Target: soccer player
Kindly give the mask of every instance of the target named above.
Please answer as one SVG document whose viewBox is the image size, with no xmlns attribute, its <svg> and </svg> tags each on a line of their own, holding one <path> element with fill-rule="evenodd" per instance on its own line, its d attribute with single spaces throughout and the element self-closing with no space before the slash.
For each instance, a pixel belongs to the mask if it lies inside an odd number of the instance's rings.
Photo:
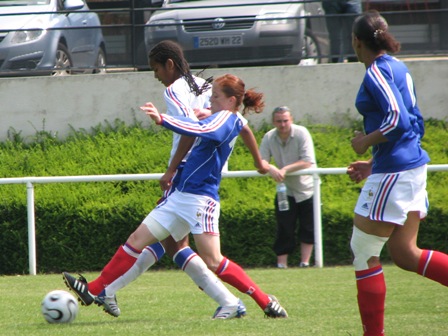
<svg viewBox="0 0 448 336">
<path fill-rule="evenodd" d="M 114 272 L 107 269 L 95 280 L 88 282 L 83 276 L 78 279 L 64 272 L 64 279 L 68 287 L 74 291 L 83 305 L 89 305 L 94 302 L 102 307 L 110 315 L 117 317 L 121 314 L 116 298 L 116 292 L 130 283 L 158 261 L 166 252 L 182 270 L 186 272 L 200 288 L 220 305 L 215 313 L 213 318 L 231 318 L 245 315 L 245 305 L 225 287 L 207 267 L 203 260 L 188 246 L 188 235 L 176 242 L 171 236 L 164 239 L 162 243 L 158 242 L 143 249 L 141 253 L 133 253 L 137 258 L 130 269 L 125 273 L 117 277 Z M 197 120 L 194 111 L 206 115 L 210 107 L 211 79 L 206 80 L 192 75 L 188 64 L 179 45 L 171 41 L 162 41 L 149 52 L 149 61 L 155 77 L 166 87 L 164 94 L 168 115 L 177 116 L 185 116 Z M 160 202 L 170 194 L 175 188 L 188 155 L 195 138 L 173 133 L 172 149 L 167 170 L 160 180 L 160 184 L 164 194 Z M 253 141 L 252 147 L 256 146 L 255 139 Z M 245 137 L 249 144 L 251 138 Z"/>
<path fill-rule="evenodd" d="M 412 78 L 407 68 L 402 62 L 388 54 L 398 52 L 401 46 L 388 30 L 388 22 L 376 11 L 369 11 L 356 18 L 352 32 L 352 44 L 359 61 L 365 64 L 366 72 L 356 99 L 356 106 L 359 112 L 363 116 L 365 133 L 357 132 L 351 142 L 354 151 L 359 154 L 364 154 L 371 146 L 373 156 L 371 160 L 351 163 L 347 171 L 352 181 L 359 182 L 367 178 L 355 207 L 354 226 L 351 240 L 358 295 L 358 304 L 365 336 L 373 336 L 384 335 L 384 318 L 386 287 L 382 268 L 379 257 L 383 247 L 386 242 L 391 257 L 397 266 L 448 286 L 448 255 L 435 251 L 420 249 L 416 244 L 420 222 L 427 214 L 428 206 L 426 187 L 428 155 L 421 147 L 421 140 L 424 134 L 424 123 L 418 107 Z"/>
</svg>

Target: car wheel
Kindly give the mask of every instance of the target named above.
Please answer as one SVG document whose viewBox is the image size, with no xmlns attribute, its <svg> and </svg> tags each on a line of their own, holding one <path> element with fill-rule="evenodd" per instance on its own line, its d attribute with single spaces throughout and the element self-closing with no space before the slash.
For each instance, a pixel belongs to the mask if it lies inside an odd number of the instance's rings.
<svg viewBox="0 0 448 336">
<path fill-rule="evenodd" d="M 98 53 L 97 58 L 95 65 L 95 69 L 93 71 L 94 74 L 106 74 L 106 56 L 104 51 L 103 48 L 100 48 Z"/>
<path fill-rule="evenodd" d="M 299 65 L 313 65 L 321 63 L 321 53 L 319 44 L 317 39 L 310 29 L 306 28 L 304 36 L 304 39 L 302 47 L 302 56 Z"/>
<path fill-rule="evenodd" d="M 71 73 L 71 69 L 73 65 L 71 57 L 67 48 L 64 44 L 60 43 L 59 42 L 58 47 L 56 53 L 55 61 L 55 65 L 51 75 L 54 76 L 61 76 L 70 75 Z"/>
</svg>

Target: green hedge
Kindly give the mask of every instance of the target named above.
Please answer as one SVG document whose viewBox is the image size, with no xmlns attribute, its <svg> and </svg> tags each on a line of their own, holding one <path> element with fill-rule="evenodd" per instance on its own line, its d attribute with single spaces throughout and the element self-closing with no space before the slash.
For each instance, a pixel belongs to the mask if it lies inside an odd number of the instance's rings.
<svg viewBox="0 0 448 336">
<path fill-rule="evenodd" d="M 146 215 L 153 207 L 161 193 L 157 181 L 138 181 L 134 182 L 108 182 L 35 184 L 37 258 L 38 272 L 85 271 L 100 270 Z M 34 139 L 21 139 L 20 134 L 14 133 L 10 140 L 0 144 L 0 177 L 91 175 L 135 173 L 160 173 L 164 171 L 169 153 L 172 134 L 159 128 L 144 129 L 138 125 L 128 126 L 119 121 L 112 124 L 100 125 L 89 131 L 74 131 L 70 137 L 62 141 L 44 132 L 38 133 Z M 276 259 L 272 249 L 275 232 L 273 205 L 275 185 L 270 177 L 252 178 L 224 178 L 221 187 L 221 220 L 222 250 L 224 254 L 245 266 L 273 266 Z M 324 261 L 327 266 L 351 263 L 350 242 L 353 209 L 360 186 L 352 183 L 346 175 L 324 175 L 322 179 L 322 209 Z M 28 274 L 28 247 L 26 189 L 24 185 L 0 185 L 0 274 Z M 419 242 L 422 247 L 448 251 L 447 242 L 448 237 L 446 199 L 448 173 L 431 173 L 427 179 L 431 205 L 429 216 L 421 225 Z M 319 167 L 343 167 L 353 160 L 360 159 L 350 148 L 350 139 L 354 130 L 322 125 L 307 125 L 314 139 Z M 423 144 L 433 158 L 431 164 L 448 164 L 447 133 L 447 122 L 427 120 L 427 133 Z M 240 139 L 229 163 L 230 170 L 253 170 L 252 160 Z M 157 267 L 174 267 L 173 262 L 166 256 Z M 258 141 L 270 126 L 266 125 L 255 133 Z M 291 262 L 298 259 L 297 251 L 291 258 Z M 386 248 L 383 257 L 388 258 Z"/>
</svg>

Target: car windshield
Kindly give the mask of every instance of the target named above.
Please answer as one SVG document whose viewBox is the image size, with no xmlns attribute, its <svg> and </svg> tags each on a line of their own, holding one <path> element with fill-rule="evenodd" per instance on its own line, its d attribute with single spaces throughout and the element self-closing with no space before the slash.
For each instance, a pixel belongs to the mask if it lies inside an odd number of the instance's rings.
<svg viewBox="0 0 448 336">
<path fill-rule="evenodd" d="M 0 7 L 15 6 L 27 6 L 44 5 L 48 5 L 50 2 L 50 0 L 19 0 L 17 1 L 0 1 Z"/>
</svg>

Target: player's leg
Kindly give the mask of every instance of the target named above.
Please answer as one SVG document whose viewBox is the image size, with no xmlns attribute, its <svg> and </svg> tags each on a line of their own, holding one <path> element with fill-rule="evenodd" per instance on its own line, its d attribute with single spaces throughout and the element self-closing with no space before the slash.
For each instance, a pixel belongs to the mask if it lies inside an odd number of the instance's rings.
<svg viewBox="0 0 448 336">
<path fill-rule="evenodd" d="M 218 275 L 221 280 L 231 285 L 243 293 L 250 295 L 265 313 L 269 317 L 287 317 L 287 313 L 285 309 L 281 307 L 276 298 L 263 292 L 258 286 L 239 265 L 227 258 L 222 256 L 220 250 L 220 243 L 219 236 L 215 234 L 204 233 L 202 234 L 193 234 L 198 251 L 200 255 L 204 260 L 209 268 Z"/>
<path fill-rule="evenodd" d="M 116 292 L 129 284 L 146 271 L 160 259 L 164 255 L 165 251 L 161 242 L 156 243 L 145 247 L 138 257 L 137 259 L 130 269 L 102 290 L 94 299 L 95 303 L 99 306 L 102 306 L 104 311 L 112 316 L 117 317 L 122 313 L 117 303 Z"/>
<path fill-rule="evenodd" d="M 187 273 L 194 283 L 219 305 L 213 316 L 216 319 L 225 319 L 237 317 L 238 318 L 246 315 L 246 308 L 242 302 L 228 290 L 222 282 L 218 279 L 214 273 L 210 271 L 204 261 L 188 246 L 187 246 L 177 252 L 173 259 L 180 268 Z"/>
<path fill-rule="evenodd" d="M 126 286 L 151 267 L 166 253 L 171 257 L 180 249 L 188 246 L 188 236 L 185 236 L 181 241 L 177 242 L 170 236 L 162 241 L 145 247 L 138 257 L 134 265 L 128 271 L 105 288 L 105 294 L 108 296 L 112 296 L 116 294 L 116 292 Z"/>
<path fill-rule="evenodd" d="M 394 229 L 394 225 L 382 222 L 375 222 L 365 217 L 355 214 L 353 232 L 351 240 L 351 248 L 354 255 L 354 265 L 356 278 L 358 306 L 364 330 L 364 336 L 381 335 L 384 333 L 384 316 L 386 289 L 385 281 L 383 272 L 379 257 L 382 249 L 387 241 L 388 237 Z"/>
<path fill-rule="evenodd" d="M 388 242 L 388 248 L 392 259 L 397 266 L 405 270 L 417 273 L 430 279 L 440 283 L 445 286 L 448 286 L 448 255 L 438 251 L 428 250 L 423 250 L 417 247 L 417 239 L 420 221 L 420 213 L 416 211 L 408 213 L 408 217 L 404 225 L 396 228 L 392 234 Z"/>
<path fill-rule="evenodd" d="M 141 252 L 146 245 L 155 243 L 166 238 L 171 233 L 154 220 L 147 221 L 148 216 L 144 221 L 129 237 L 125 244 L 119 247 L 115 254 L 109 262 L 103 269 L 99 277 L 89 283 L 83 278 L 77 279 L 64 271 L 63 276 L 64 280 L 68 287 L 76 293 L 82 304 L 89 305 L 94 302 L 94 297 L 100 294 L 106 286 L 128 271 L 133 266 Z"/>
</svg>

